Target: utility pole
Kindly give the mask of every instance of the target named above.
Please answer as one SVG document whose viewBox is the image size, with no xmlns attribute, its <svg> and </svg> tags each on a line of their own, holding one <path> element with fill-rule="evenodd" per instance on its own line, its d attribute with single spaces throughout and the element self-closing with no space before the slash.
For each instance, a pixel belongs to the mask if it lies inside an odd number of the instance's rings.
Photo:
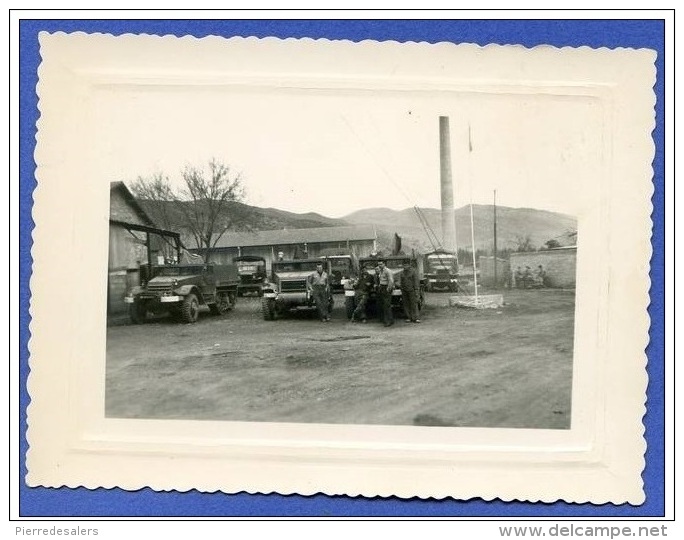
<svg viewBox="0 0 684 540">
<path fill-rule="evenodd" d="M 496 188 L 494 191 L 494 281 L 495 289 L 498 289 L 498 261 L 497 238 L 497 217 L 496 194 Z"/>
</svg>

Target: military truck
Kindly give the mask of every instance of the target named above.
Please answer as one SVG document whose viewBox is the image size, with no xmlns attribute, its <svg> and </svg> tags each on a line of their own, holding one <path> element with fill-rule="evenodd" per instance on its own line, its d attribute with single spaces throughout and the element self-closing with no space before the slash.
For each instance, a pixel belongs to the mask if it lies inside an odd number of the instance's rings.
<svg viewBox="0 0 684 540">
<path fill-rule="evenodd" d="M 447 290 L 453 292 L 459 291 L 459 272 L 456 255 L 454 253 L 443 250 L 437 250 L 424 256 L 424 267 L 426 284 L 426 288 L 428 292 L 436 290 Z"/>
<path fill-rule="evenodd" d="M 239 275 L 238 296 L 242 296 L 244 293 L 253 292 L 261 296 L 262 292 L 262 287 L 267 278 L 266 266 L 266 262 L 263 257 L 246 255 L 233 258 L 233 263 L 237 266 Z"/>
<path fill-rule="evenodd" d="M 392 272 L 394 280 L 394 289 L 392 293 L 392 306 L 394 310 L 403 312 L 403 301 L 401 289 L 401 280 L 403 272 L 404 263 L 407 262 L 415 268 L 420 280 L 420 286 L 418 296 L 418 308 L 421 309 L 424 301 L 425 280 L 423 276 L 422 259 L 409 255 L 394 255 L 385 257 L 367 257 L 359 259 L 359 274 L 345 285 L 345 310 L 348 318 L 351 318 L 356 306 L 356 300 L 354 287 L 362 271 L 375 278 L 379 260 L 384 260 L 387 268 Z M 379 298 L 377 287 L 377 279 L 373 279 L 375 284 L 370 293 L 366 309 L 369 316 L 380 313 Z"/>
<path fill-rule="evenodd" d="M 135 324 L 143 323 L 150 313 L 156 314 L 166 312 L 176 316 L 187 323 L 195 323 L 198 319 L 199 313 L 202 306 L 208 307 L 212 314 L 221 314 L 233 308 L 237 294 L 239 281 L 237 265 L 220 265 L 208 263 L 175 264 L 152 266 L 150 272 L 151 279 L 131 289 L 124 299 L 129 305 L 130 320 Z"/>
<path fill-rule="evenodd" d="M 263 286 L 262 311 L 264 319 L 271 321 L 293 310 L 307 309 L 311 310 L 316 308 L 313 297 L 308 290 L 307 283 L 309 276 L 315 272 L 318 264 L 323 264 L 324 271 L 330 275 L 330 265 L 329 261 L 318 259 L 302 259 L 300 260 L 290 260 L 276 261 L 272 263 L 271 279 Z M 329 300 L 331 311 L 333 304 L 333 298 L 331 293 Z"/>
<path fill-rule="evenodd" d="M 330 264 L 331 287 L 333 292 L 343 292 L 345 283 L 358 271 L 356 258 L 349 254 L 336 254 L 334 255 L 326 255 L 319 257 L 322 259 L 327 260 Z"/>
</svg>

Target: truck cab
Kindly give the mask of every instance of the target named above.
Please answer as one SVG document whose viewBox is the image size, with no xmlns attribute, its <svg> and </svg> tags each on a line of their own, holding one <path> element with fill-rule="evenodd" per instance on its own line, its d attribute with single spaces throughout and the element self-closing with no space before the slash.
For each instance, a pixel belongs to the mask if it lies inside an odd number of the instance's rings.
<svg viewBox="0 0 684 540">
<path fill-rule="evenodd" d="M 233 263 L 237 266 L 239 275 L 238 296 L 242 296 L 244 293 L 251 292 L 261 296 L 263 283 L 266 281 L 267 274 L 266 269 L 266 261 L 263 257 L 247 255 L 233 258 Z"/>
<path fill-rule="evenodd" d="M 308 289 L 307 283 L 308 279 L 316 270 L 318 264 L 323 264 L 324 271 L 331 276 L 331 266 L 329 261 L 318 259 L 300 259 L 298 260 L 290 260 L 276 261 L 272 263 L 271 276 L 269 281 L 263 285 L 262 312 L 265 320 L 273 320 L 289 311 L 300 309 L 315 309 L 315 302 Z M 329 299 L 332 308 L 332 294 Z"/>
<path fill-rule="evenodd" d="M 333 292 L 343 292 L 345 288 L 345 284 L 356 272 L 356 263 L 355 258 L 351 255 L 341 254 L 339 255 L 328 255 L 320 257 L 320 259 L 328 261 L 330 265 L 331 287 Z"/>
<path fill-rule="evenodd" d="M 424 258 L 424 263 L 426 286 L 428 292 L 436 290 L 447 290 L 453 292 L 459 291 L 459 270 L 456 255 L 450 252 L 442 250 L 437 250 L 433 252 L 426 254 Z"/>
</svg>

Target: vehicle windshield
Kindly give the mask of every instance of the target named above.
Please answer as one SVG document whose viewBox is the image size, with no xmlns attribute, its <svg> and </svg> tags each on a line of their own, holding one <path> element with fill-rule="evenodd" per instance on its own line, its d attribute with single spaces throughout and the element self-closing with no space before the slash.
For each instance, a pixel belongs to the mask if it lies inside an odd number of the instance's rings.
<svg viewBox="0 0 684 540">
<path fill-rule="evenodd" d="M 351 264 L 350 260 L 346 258 L 331 258 L 329 260 L 333 269 L 345 270 L 350 268 Z"/>
<path fill-rule="evenodd" d="M 299 272 L 310 271 L 312 272 L 316 270 L 317 266 L 321 262 L 313 261 L 298 261 L 294 262 L 279 262 L 273 264 L 273 272 Z M 325 271 L 325 264 L 324 269 Z"/>
<path fill-rule="evenodd" d="M 257 263 L 253 262 L 238 262 L 237 265 L 240 272 L 249 272 L 247 273 L 257 272 L 258 268 L 258 267 Z"/>
<path fill-rule="evenodd" d="M 361 261 L 360 264 L 362 269 L 367 270 L 374 270 L 377 266 L 377 260 L 369 260 L 365 261 Z"/>
<path fill-rule="evenodd" d="M 432 254 L 427 257 L 428 265 L 432 268 L 444 268 L 452 270 L 456 269 L 457 266 L 456 261 L 456 257 L 452 254 Z"/>
<path fill-rule="evenodd" d="M 410 265 L 410 260 L 408 259 L 389 259 L 386 261 L 386 265 L 388 268 L 395 269 L 402 269 L 404 265 L 407 261 Z"/>
<path fill-rule="evenodd" d="M 402 269 L 405 262 L 410 262 L 410 259 L 387 259 L 385 262 L 386 267 L 393 269 Z M 374 270 L 378 265 L 378 260 L 374 259 L 359 262 L 361 266 L 364 270 Z"/>
<path fill-rule="evenodd" d="M 199 266 L 195 265 L 191 266 L 186 266 L 170 265 L 168 266 L 161 266 L 156 268 L 156 272 L 154 272 L 156 276 L 178 276 L 195 275 L 201 273 L 205 267 L 203 265 Z"/>
</svg>

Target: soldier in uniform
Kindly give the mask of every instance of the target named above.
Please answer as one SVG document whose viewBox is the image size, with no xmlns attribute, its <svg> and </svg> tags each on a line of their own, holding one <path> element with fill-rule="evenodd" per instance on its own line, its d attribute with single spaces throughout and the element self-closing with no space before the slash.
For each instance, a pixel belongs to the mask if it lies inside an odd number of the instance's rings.
<svg viewBox="0 0 684 540">
<path fill-rule="evenodd" d="M 406 318 L 406 322 L 420 323 L 418 305 L 418 296 L 420 289 L 420 281 L 416 270 L 407 260 L 403 266 L 403 271 L 401 277 L 400 287 L 402 292 L 402 298 L 404 311 Z"/>
<path fill-rule="evenodd" d="M 329 276 L 323 269 L 322 263 L 318 263 L 315 271 L 308 277 L 307 282 L 308 288 L 312 295 L 317 308 L 320 319 L 323 323 L 330 321 L 330 289 Z"/>
<path fill-rule="evenodd" d="M 523 273 L 520 266 L 519 265 L 516 269 L 514 276 L 514 284 L 515 288 L 523 288 L 524 286 L 523 277 Z"/>
<path fill-rule="evenodd" d="M 362 271 L 361 275 L 354 285 L 356 306 L 351 318 L 351 322 L 355 322 L 359 320 L 363 323 L 366 323 L 367 319 L 366 307 L 370 293 L 375 285 L 375 276 L 371 275 L 366 271 Z"/>
<path fill-rule="evenodd" d="M 394 324 L 394 320 L 392 310 L 391 298 L 394 287 L 394 279 L 392 273 L 385 265 L 385 261 L 381 259 L 378 262 L 378 291 L 381 307 L 382 319 L 385 327 L 388 327 Z"/>
</svg>

